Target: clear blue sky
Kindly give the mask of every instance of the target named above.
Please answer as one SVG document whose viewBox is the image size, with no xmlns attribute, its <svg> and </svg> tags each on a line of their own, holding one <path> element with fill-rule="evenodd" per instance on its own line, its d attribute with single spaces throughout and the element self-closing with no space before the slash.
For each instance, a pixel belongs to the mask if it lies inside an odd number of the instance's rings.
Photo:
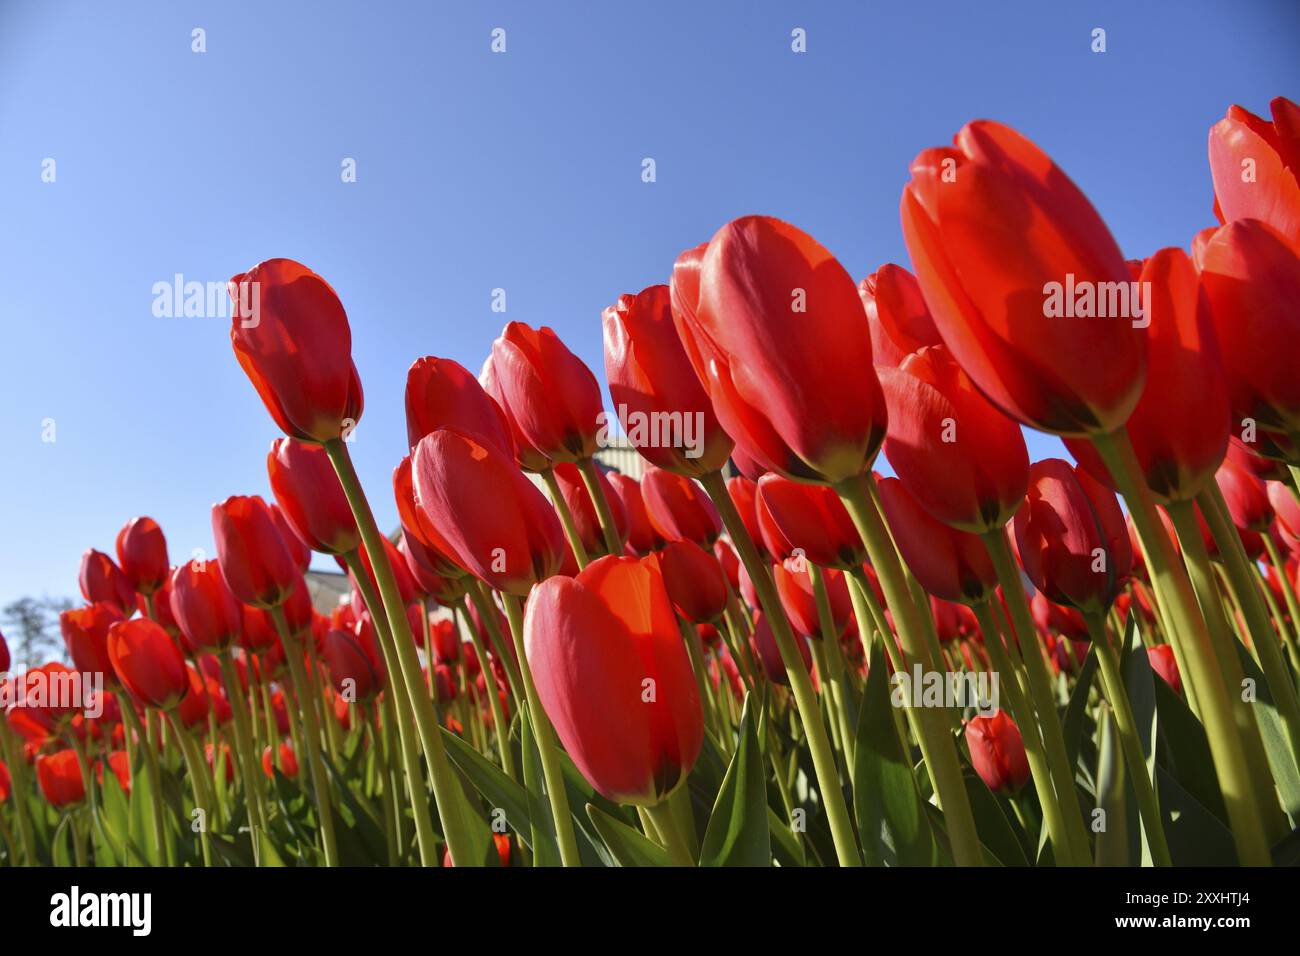
<svg viewBox="0 0 1300 956">
<path fill-rule="evenodd" d="M 454 357 L 476 372 L 504 318 L 490 311 L 490 290 L 505 287 L 510 319 L 552 325 L 603 380 L 599 312 L 619 295 L 666 279 L 675 255 L 738 215 L 763 212 L 789 219 L 816 236 L 859 278 L 889 259 L 906 263 L 896 211 L 909 160 L 977 116 L 1001 119 L 1036 139 L 1082 185 L 1132 257 L 1180 243 L 1211 221 L 1205 133 L 1233 101 L 1263 113 L 1274 94 L 1300 95 L 1300 4 L 1277 3 L 843 2 L 470 3 L 0 0 L 0 307 L 4 332 L 0 363 L 0 603 L 23 594 L 76 595 L 77 558 L 88 545 L 108 550 L 126 518 L 149 513 L 163 524 L 175 561 L 210 545 L 209 505 L 231 493 L 269 493 L 264 456 L 277 432 L 233 358 L 225 320 L 154 318 L 151 287 L 177 274 L 218 282 L 266 257 L 296 257 L 330 279 L 348 308 L 367 404 L 353 453 L 383 524 L 395 521 L 388 476 L 405 449 L 402 393 L 407 366 L 424 353 Z M 1107 29 L 1107 53 L 1090 53 L 1091 28 Z M 807 29 L 807 54 L 790 52 L 792 28 Z M 340 182 L 342 158 L 356 158 L 358 183 Z M 506 29 L 507 53 L 489 52 L 492 28 Z M 192 28 L 207 29 L 207 53 L 191 53 Z M 1057 441 L 1035 437 L 1034 455 L 1060 454 Z M 656 159 L 658 182 L 641 182 L 642 158 Z M 41 183 L 41 162 L 56 159 L 57 182 Z M 55 420 L 56 442 L 42 443 L 42 420 Z"/>
</svg>

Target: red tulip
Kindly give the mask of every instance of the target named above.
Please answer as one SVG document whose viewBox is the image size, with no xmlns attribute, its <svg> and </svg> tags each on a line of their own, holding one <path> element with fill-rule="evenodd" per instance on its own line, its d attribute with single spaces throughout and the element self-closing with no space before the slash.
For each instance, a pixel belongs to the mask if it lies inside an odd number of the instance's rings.
<svg viewBox="0 0 1300 956">
<path fill-rule="evenodd" d="M 231 646 L 239 637 L 242 620 L 240 605 L 230 590 L 216 560 L 188 562 L 175 569 L 172 576 L 171 611 L 187 644 L 196 652 L 219 651 Z"/>
<path fill-rule="evenodd" d="M 439 704 L 446 705 L 456 700 L 459 695 L 459 688 L 454 670 L 446 664 L 435 664 L 434 669 L 434 690 Z"/>
<path fill-rule="evenodd" d="M 1147 648 L 1148 661 L 1151 667 L 1175 692 L 1182 694 L 1182 683 L 1179 668 L 1171 645 L 1165 644 Z"/>
<path fill-rule="evenodd" d="M 941 346 L 942 342 L 915 276 L 899 265 L 887 263 L 859 284 L 859 291 L 868 320 L 871 336 L 874 364 L 878 367 L 896 367 L 907 355 L 929 346 Z"/>
<path fill-rule="evenodd" d="M 789 676 L 777 642 L 765 615 L 760 610 L 755 616 L 753 633 L 750 639 L 753 651 L 769 682 L 789 687 Z M 794 633 L 794 642 L 806 669 L 812 669 L 811 652 L 806 639 L 801 633 Z"/>
<path fill-rule="evenodd" d="M 209 714 L 212 713 L 217 725 L 221 726 L 230 720 L 232 716 L 231 706 L 225 696 L 220 683 L 203 675 L 191 665 L 186 664 L 185 669 L 188 685 L 188 691 L 178 704 L 177 714 L 184 726 L 192 729 L 206 724 Z"/>
<path fill-rule="evenodd" d="M 1143 266 L 1139 279 L 1153 291 L 1147 306 L 1151 324 L 1147 331 L 1149 344 L 1148 375 L 1142 396 L 1126 426 L 1148 487 L 1162 500 L 1187 500 L 1201 491 L 1225 455 L 1230 421 L 1228 397 L 1206 297 L 1199 276 L 1186 253 L 1175 247 L 1157 251 Z M 1091 444 L 1085 440 L 1066 438 L 1065 445 L 1092 477 L 1115 489 L 1114 482 Z"/>
<path fill-rule="evenodd" d="M 703 714 L 693 673 L 660 572 L 652 561 L 610 556 L 596 560 L 574 578 L 554 577 L 537 586 L 528 603 L 525 624 L 526 651 L 541 702 L 563 745 L 585 778 L 606 797 L 621 803 L 652 805 L 663 799 L 690 773 L 703 743 Z"/>
<path fill-rule="evenodd" d="M 1056 435 L 1112 432 L 1124 424 L 1140 396 L 1145 370 L 1145 332 L 1134 327 L 1135 309 L 1118 307 L 1111 292 L 1130 292 L 1130 273 L 1116 242 L 1086 197 L 1039 147 L 1008 127 L 988 120 L 967 124 L 955 137 L 954 147 L 924 150 L 912 163 L 912 181 L 904 188 L 901 205 L 904 237 L 934 323 L 945 344 L 981 392 L 1012 418 Z M 1108 317 L 1078 315 L 1073 296 L 1064 315 L 1051 308 L 1060 292 L 1092 293 Z"/>
<path fill-rule="evenodd" d="M 147 619 L 134 619 L 112 625 L 108 637 L 108 652 L 113 668 L 121 682 L 137 701 L 146 706 L 167 710 L 177 705 L 190 688 L 186 663 L 175 643 L 159 625 Z"/>
<path fill-rule="evenodd" d="M 492 372 L 500 394 L 494 395 L 529 446 L 553 461 L 575 461 L 592 457 L 597 449 L 597 436 L 602 410 L 599 386 L 588 367 L 570 351 L 550 328 L 534 329 L 520 322 L 510 322 L 492 346 Z"/>
<path fill-rule="evenodd" d="M 596 510 L 577 465 L 569 462 L 560 462 L 555 465 L 554 473 L 558 487 L 573 518 L 580 540 L 588 554 L 600 555 L 605 552 L 604 539 Z M 627 536 L 628 521 L 620 499 L 601 469 L 596 468 L 597 480 L 609 504 L 620 539 Z"/>
<path fill-rule="evenodd" d="M 505 454 L 491 444 L 484 444 L 451 428 L 442 428 L 423 438 L 413 454 L 412 467 L 418 507 L 428 525 L 439 528 L 448 553 L 462 566 L 495 589 L 524 596 L 533 585 L 555 573 L 562 563 L 565 544 L 558 518 L 540 490 L 525 477 Z"/>
<path fill-rule="evenodd" d="M 428 552 L 403 528 L 397 547 L 399 551 L 416 589 L 420 594 L 429 596 L 439 604 L 450 605 L 464 597 L 466 593 L 466 584 L 463 573 L 455 577 L 449 577 L 439 574 L 434 568 Z"/>
<path fill-rule="evenodd" d="M 739 558 L 734 548 L 728 540 L 720 538 L 713 543 L 713 552 L 732 589 L 738 588 L 739 584 L 740 563 Z"/>
<path fill-rule="evenodd" d="M 369 620 L 358 621 L 352 632 L 332 628 L 326 635 L 323 651 L 324 661 L 335 690 L 349 702 L 370 702 L 384 687 L 387 673 L 382 655 L 378 646 L 373 627 Z"/>
<path fill-rule="evenodd" d="M 429 522 L 423 510 L 416 505 L 414 479 L 411 463 L 412 455 L 407 455 L 393 472 L 393 483 L 400 523 L 412 558 L 425 569 L 445 578 L 463 577 L 467 572 L 449 554 L 450 545 L 446 543 L 440 531 Z"/>
<path fill-rule="evenodd" d="M 765 468 L 790 477 L 835 483 L 864 473 L 878 450 L 886 425 L 884 402 L 873 371 L 870 332 L 855 283 L 837 260 L 811 237 L 777 218 L 750 216 L 726 224 L 713 237 L 701 256 L 697 249 L 683 254 L 674 270 L 672 299 L 675 325 L 722 426 L 740 450 Z"/>
<path fill-rule="evenodd" d="M 1274 515 L 1265 484 L 1249 471 L 1232 461 L 1224 461 L 1215 474 L 1215 479 L 1227 505 L 1228 511 L 1234 525 L 1241 531 L 1267 532 Z"/>
<path fill-rule="evenodd" d="M 7 801 L 12 790 L 12 784 L 10 774 L 7 767 L 2 760 L 0 763 L 0 804 Z"/>
<path fill-rule="evenodd" d="M 1052 602 L 1041 592 L 1036 592 L 1030 602 L 1031 613 L 1037 628 L 1045 635 L 1055 632 L 1070 640 L 1078 642 L 1086 642 L 1090 640 L 1090 634 L 1082 615 L 1075 609 Z"/>
<path fill-rule="evenodd" d="M 80 589 L 85 600 L 90 603 L 107 602 L 115 605 L 126 615 L 132 614 L 135 607 L 135 591 L 128 578 L 107 554 L 89 548 L 82 556 L 79 577 Z"/>
<path fill-rule="evenodd" d="M 777 554 L 782 544 L 767 526 L 768 517 L 778 534 L 790 545 L 790 551 L 801 551 L 808 560 L 820 566 L 847 569 L 861 565 L 866 559 L 865 549 L 860 536 L 838 495 L 829 487 L 794 482 L 774 474 L 764 475 L 758 484 L 758 511 L 763 537 L 774 558 L 784 558 L 789 554 Z"/>
<path fill-rule="evenodd" d="M 1289 481 L 1289 471 L 1285 462 L 1292 459 L 1300 460 L 1300 456 L 1284 435 L 1256 430 L 1255 441 L 1248 445 L 1235 435 L 1230 435 L 1226 456 L 1265 481 Z"/>
<path fill-rule="evenodd" d="M 169 570 L 169 562 L 165 538 L 158 523 L 149 517 L 139 517 L 130 520 L 119 532 L 116 541 L 116 550 L 120 567 L 135 590 L 144 595 L 151 594 L 166 582 Z"/>
<path fill-rule="evenodd" d="M 654 285 L 635 295 L 624 295 L 602 314 L 606 374 L 624 434 L 643 457 L 658 467 L 697 479 L 724 467 L 734 444 L 721 427 L 708 396 L 690 365 L 673 322 L 668 285 Z"/>
<path fill-rule="evenodd" d="M 796 632 L 810 639 L 820 640 L 823 636 L 810 570 L 805 562 L 800 562 L 796 559 L 788 559 L 773 566 L 773 574 L 777 591 L 786 615 Z M 843 573 L 834 569 L 826 569 L 821 572 L 826 587 L 836 639 L 842 638 L 848 631 L 853 620 L 853 611 L 847 580 Z"/>
<path fill-rule="evenodd" d="M 997 793 L 1008 796 L 1018 792 L 1031 776 L 1021 733 L 1012 719 L 1000 709 L 992 717 L 976 716 L 966 723 L 965 735 L 973 767 L 988 788 Z"/>
<path fill-rule="evenodd" d="M 451 426 L 482 440 L 494 442 L 507 455 L 514 456 L 516 451 L 509 421 L 502 409 L 470 372 L 454 360 L 427 356 L 415 361 L 408 372 L 405 399 L 409 447 L 413 450 L 421 438 L 440 427 Z"/>
<path fill-rule="evenodd" d="M 627 521 L 627 529 L 626 540 L 633 550 L 643 554 L 651 551 L 662 545 L 663 541 L 651 524 L 642 493 L 640 484 L 636 479 L 618 472 L 611 471 L 605 475 L 613 495 L 610 500 L 611 509 L 616 511 L 615 499 L 621 504 Z"/>
<path fill-rule="evenodd" d="M 59 616 L 61 630 L 66 648 L 77 670 L 85 674 L 100 674 L 109 686 L 116 686 L 116 678 L 108 651 L 108 632 L 113 625 L 126 619 L 116 606 L 107 602 L 99 602 L 79 609 L 64 611 Z M 0 666 L 0 673 L 6 669 Z"/>
<path fill-rule="evenodd" d="M 1248 419 L 1263 428 L 1293 435 L 1300 432 L 1300 376 L 1296 376 L 1294 349 L 1286 346 L 1300 338 L 1300 312 L 1295 307 L 1300 298 L 1300 249 L 1291 248 L 1276 231 L 1255 219 L 1236 220 L 1221 228 L 1205 247 L 1202 276 L 1210 304 L 1236 427 L 1247 428 Z"/>
<path fill-rule="evenodd" d="M 278 747 L 279 769 L 284 776 L 290 779 L 296 778 L 299 772 L 299 765 L 291 743 L 287 740 L 281 742 Z M 262 767 L 265 775 L 269 778 L 274 779 L 275 771 L 272 748 L 269 746 L 264 749 L 262 759 Z"/>
<path fill-rule="evenodd" d="M 242 602 L 263 609 L 280 605 L 291 594 L 302 574 L 266 503 L 260 496 L 232 496 L 212 508 L 212 524 L 220 571 L 232 593 Z"/>
<path fill-rule="evenodd" d="M 255 654 L 264 654 L 277 647 L 280 642 L 273 623 L 266 611 L 241 603 L 241 628 L 239 642 L 244 649 Z"/>
<path fill-rule="evenodd" d="M 231 341 L 237 358 L 278 427 L 291 438 L 321 443 L 346 435 L 359 420 L 363 406 L 363 392 L 351 355 L 351 337 L 347 316 L 337 295 L 325 280 L 300 263 L 285 259 L 270 259 L 229 280 L 232 305 Z"/>
<path fill-rule="evenodd" d="M 976 534 L 1002 529 L 1022 502 L 1028 481 L 1029 458 L 1021 429 L 981 396 L 944 346 L 927 347 L 904 358 L 897 369 L 877 369 L 889 412 L 889 430 L 883 447 L 887 458 L 916 501 L 937 519 L 956 528 Z"/>
<path fill-rule="evenodd" d="M 929 593 L 944 600 L 963 603 L 979 603 L 988 598 L 997 587 L 996 575 L 987 548 L 977 536 L 939 522 L 920 506 L 903 482 L 895 478 L 885 478 L 879 484 L 882 509 L 900 553 L 923 588 Z"/>
<path fill-rule="evenodd" d="M 235 773 L 230 747 L 225 744 L 221 744 L 219 752 L 224 768 L 225 778 L 228 784 L 233 782 Z M 215 767 L 215 761 L 218 757 L 218 751 L 211 742 L 207 742 L 204 746 L 204 758 L 210 769 Z"/>
<path fill-rule="evenodd" d="M 1300 503 L 1287 485 L 1280 481 L 1270 481 L 1266 483 L 1267 497 L 1275 515 L 1274 527 L 1278 528 L 1284 547 L 1289 551 L 1300 551 Z M 5 669 L 0 666 L 0 673 Z"/>
<path fill-rule="evenodd" d="M 759 522 L 757 511 L 757 502 L 758 490 L 757 481 L 743 476 L 736 476 L 727 480 L 726 484 L 729 495 L 752 541 L 760 548 L 764 548 L 765 544 Z"/>
<path fill-rule="evenodd" d="M 57 809 L 81 802 L 85 799 L 85 784 L 76 752 L 70 749 L 66 749 L 44 756 L 38 757 L 36 763 L 37 780 L 42 793 L 49 804 Z"/>
<path fill-rule="evenodd" d="M 11 655 L 7 644 L 2 634 L 0 634 L 0 674 L 7 674 L 11 664 Z"/>
<path fill-rule="evenodd" d="M 1085 612 L 1102 613 L 1110 607 L 1132 567 L 1133 551 L 1122 511 L 1113 492 L 1061 459 L 1046 459 L 1031 466 L 1028 496 L 1013 522 L 1017 550 L 1031 583 L 1056 603 L 1065 604 Z"/>
<path fill-rule="evenodd" d="M 354 517 L 332 463 L 323 447 L 281 437 L 273 442 L 267 458 L 267 466 L 270 484 L 280 510 L 293 536 L 310 550 L 328 554 L 345 554 L 359 547 L 360 535 Z"/>
<path fill-rule="evenodd" d="M 713 621 L 721 616 L 726 607 L 729 595 L 728 583 L 713 554 L 691 541 L 682 540 L 669 543 L 651 559 L 657 561 L 666 588 L 673 605 L 686 620 L 698 623 Z"/>
<path fill-rule="evenodd" d="M 406 606 L 415 600 L 417 592 L 416 582 L 409 570 L 406 561 L 395 544 L 385 536 L 382 546 L 385 553 L 385 558 L 390 565 L 402 605 Z M 376 594 L 379 592 L 379 585 L 374 573 L 371 557 L 367 549 L 362 548 L 359 552 L 362 567 L 369 578 Z M 364 606 L 364 601 L 358 597 L 356 607 Z"/>
<path fill-rule="evenodd" d="M 641 480 L 642 495 L 652 527 L 666 540 L 688 540 L 709 548 L 721 532 L 721 522 L 715 507 L 699 486 L 689 478 L 652 466 L 644 473 Z"/>
<path fill-rule="evenodd" d="M 1277 97 L 1270 102 L 1273 118 L 1271 123 L 1236 105 L 1230 107 L 1225 117 L 1212 127 L 1209 134 L 1209 159 L 1215 194 L 1216 210 L 1222 221 L 1257 219 L 1267 222 L 1290 242 L 1294 248 L 1300 250 L 1300 107 L 1286 97 Z"/>
</svg>

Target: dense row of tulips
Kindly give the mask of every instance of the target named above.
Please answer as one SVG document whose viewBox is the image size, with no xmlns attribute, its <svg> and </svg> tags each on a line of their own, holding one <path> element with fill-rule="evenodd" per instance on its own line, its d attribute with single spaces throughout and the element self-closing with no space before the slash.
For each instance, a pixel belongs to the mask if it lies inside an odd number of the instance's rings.
<svg viewBox="0 0 1300 956">
<path fill-rule="evenodd" d="M 738 218 L 677 258 L 668 283 L 620 297 L 602 316 L 609 395 L 649 467 L 639 481 L 595 464 L 603 402 L 595 375 L 548 329 L 508 323 L 477 377 L 449 358 L 422 357 L 411 366 L 405 396 L 409 446 L 392 476 L 401 527 L 396 543 L 379 532 L 346 442 L 364 407 L 346 312 L 326 280 L 292 260 L 270 259 L 231 280 L 233 351 L 281 431 L 266 459 L 273 501 L 236 495 L 212 507 L 216 557 L 172 567 L 162 529 L 148 517 L 128 522 L 111 555 L 87 551 L 79 580 L 88 605 L 61 616 L 71 669 L 55 662 L 12 677 L 0 733 L 0 861 L 35 864 L 809 865 L 1286 862 L 1296 858 L 1300 743 L 1300 493 L 1300 107 L 1278 98 L 1271 123 L 1235 106 L 1209 133 L 1217 228 L 1128 262 L 1090 202 L 1041 149 L 1009 127 L 980 120 L 914 160 L 900 210 L 914 272 L 887 264 L 859 284 L 812 236 L 771 217 Z M 325 616 L 313 609 L 304 578 L 312 551 L 334 557 L 351 578 L 352 598 Z M 1021 425 L 1062 437 L 1076 461 L 1029 459 Z M 634 421 L 700 424 L 691 443 L 632 428 Z M 76 675 L 90 688 L 76 704 L 38 693 Z M 896 478 L 871 470 L 882 448 Z M 1130 309 L 1106 308 L 1131 288 Z"/>
</svg>

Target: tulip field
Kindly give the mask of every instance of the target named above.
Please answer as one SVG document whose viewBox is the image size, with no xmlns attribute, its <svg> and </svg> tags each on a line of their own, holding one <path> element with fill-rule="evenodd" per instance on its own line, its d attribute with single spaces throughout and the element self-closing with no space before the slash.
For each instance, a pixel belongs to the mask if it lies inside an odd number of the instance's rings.
<svg viewBox="0 0 1300 956">
<path fill-rule="evenodd" d="M 270 496 L 234 494 L 210 507 L 214 555 L 188 559 L 153 518 L 126 516 L 115 541 L 86 540 L 78 581 L 83 602 L 58 616 L 65 654 L 16 669 L 0 636 L 0 867 L 1140 867 L 1300 865 L 1300 105 L 1278 96 L 1265 117 L 1233 104 L 1209 130 L 1205 187 L 1217 219 L 1179 246 L 1127 258 L 1087 196 L 1033 139 L 1036 130 L 976 119 L 899 170 L 901 232 L 910 260 L 857 278 L 800 223 L 749 214 L 680 240 L 677 259 L 651 264 L 664 281 L 620 296 L 587 326 L 602 346 L 607 389 L 552 328 L 509 320 L 474 371 L 448 357 L 411 355 L 403 408 L 367 408 L 353 348 L 370 336 L 376 304 L 343 300 L 325 276 L 288 257 L 263 260 L 229 279 L 231 356 L 281 434 L 265 454 Z M 391 451 L 391 485 L 361 484 L 350 437 L 362 418 L 405 415 L 406 441 Z M 336 561 L 349 591 L 337 604 L 315 601 L 305 577 L 313 558 Z M 618 435 L 645 459 L 635 475 L 609 468 L 596 457 Z M 1062 438 L 1072 458 L 1031 459 L 1024 428 Z M 400 517 L 396 529 L 375 520 L 378 502 Z"/>
</svg>

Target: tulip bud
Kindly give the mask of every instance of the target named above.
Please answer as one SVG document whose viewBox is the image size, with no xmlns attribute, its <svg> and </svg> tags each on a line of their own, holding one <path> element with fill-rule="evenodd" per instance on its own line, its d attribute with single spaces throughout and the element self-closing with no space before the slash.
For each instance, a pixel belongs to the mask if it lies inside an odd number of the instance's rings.
<svg viewBox="0 0 1300 956">
<path fill-rule="evenodd" d="M 116 550 L 120 567 L 135 590 L 144 595 L 151 594 L 164 584 L 169 571 L 169 562 L 165 538 L 158 523 L 149 517 L 139 517 L 131 520 L 120 530 L 116 540 Z"/>
<path fill-rule="evenodd" d="M 175 569 L 172 576 L 171 610 L 185 641 L 196 652 L 218 651 L 231 646 L 239 637 L 242 620 L 240 607 L 220 571 L 217 559 L 200 562 L 188 562 Z"/>
<path fill-rule="evenodd" d="M 243 603 L 264 609 L 277 606 L 289 597 L 301 576 L 298 565 L 277 525 L 276 520 L 266 502 L 258 496 L 232 496 L 212 508 L 212 524 L 220 571 L 232 593 Z"/>
<path fill-rule="evenodd" d="M 664 543 L 651 524 L 642 493 L 640 483 L 635 479 L 618 472 L 610 472 L 604 475 L 614 496 L 610 499 L 611 508 L 617 515 L 616 499 L 621 506 L 626 517 L 627 530 L 626 541 L 638 553 L 645 554 L 659 547 Z"/>
<path fill-rule="evenodd" d="M 677 610 L 688 621 L 701 623 L 717 620 L 725 610 L 729 594 L 727 582 L 713 554 L 691 541 L 674 541 L 648 560 L 657 560 L 670 599 Z"/>
<path fill-rule="evenodd" d="M 85 674 L 101 674 L 109 687 L 116 685 L 116 677 L 108 652 L 108 632 L 113 625 L 126 619 L 116 606 L 107 602 L 99 602 L 79 609 L 64 611 L 59 615 L 60 627 L 66 648 L 77 670 Z M 0 667 L 0 673 L 7 668 Z"/>
<path fill-rule="evenodd" d="M 838 495 L 829 487 L 795 482 L 773 474 L 764 476 L 758 483 L 758 512 L 761 535 L 773 557 L 783 559 L 797 550 L 814 564 L 846 570 L 861 565 L 867 558 L 862 540 Z"/>
<path fill-rule="evenodd" d="M 127 577 L 108 555 L 93 549 L 88 549 L 82 556 L 79 577 L 80 589 L 85 600 L 90 603 L 107 602 L 115 605 L 127 616 L 135 609 L 135 593 L 134 588 Z"/>
<path fill-rule="evenodd" d="M 37 758 L 36 764 L 37 780 L 43 796 L 52 807 L 59 809 L 83 801 L 86 797 L 84 780 L 76 752 L 70 748 Z"/>
<path fill-rule="evenodd" d="M 347 316 L 336 293 L 325 280 L 300 263 L 287 259 L 270 259 L 229 280 L 232 308 L 231 340 L 237 358 L 276 423 L 287 436 L 319 444 L 344 436 L 360 420 L 364 397 L 351 354 L 351 337 Z"/>
<path fill-rule="evenodd" d="M 168 710 L 177 705 L 190 689 L 189 675 L 185 661 L 176 645 L 161 627 L 152 621 L 139 618 L 114 624 L 108 633 L 108 655 L 118 678 L 135 699 L 145 706 Z"/>
<path fill-rule="evenodd" d="M 598 555 L 605 553 L 605 544 L 596 509 L 577 466 L 569 461 L 555 464 L 554 475 L 561 494 L 573 518 L 580 540 L 588 554 Z M 626 538 L 628 521 L 620 499 L 606 476 L 597 468 L 597 480 L 609 504 L 620 539 Z"/>
<path fill-rule="evenodd" d="M 859 294 L 862 300 L 870 329 L 874 364 L 878 367 L 897 367 L 906 356 L 926 347 L 941 345 L 942 341 L 915 277 L 901 266 L 888 262 L 859 284 Z"/>
<path fill-rule="evenodd" d="M 453 360 L 428 356 L 415 361 L 408 372 L 405 399 L 409 447 L 413 450 L 423 437 L 440 427 L 451 426 L 482 440 L 494 443 L 509 456 L 514 456 L 516 451 L 509 421 L 501 408 L 469 371 Z"/>
<path fill-rule="evenodd" d="M 530 596 L 525 619 L 525 647 L 540 701 L 562 744 L 586 779 L 603 795 L 622 804 L 653 805 L 669 795 L 690 772 L 703 744 L 703 714 L 694 676 L 660 572 L 652 561 L 610 556 L 595 561 L 574 578 L 556 577 L 542 582 Z"/>
<path fill-rule="evenodd" d="M 1243 219 L 1263 220 L 1283 235 L 1294 248 L 1300 250 L 1300 107 L 1286 97 L 1277 97 L 1270 102 L 1273 119 L 1271 123 L 1240 106 L 1230 106 L 1225 117 L 1212 127 L 1209 134 L 1209 160 L 1215 195 L 1215 210 L 1223 223 Z M 1242 173 L 1247 159 L 1255 175 L 1248 179 Z"/>
<path fill-rule="evenodd" d="M 996 793 L 1009 796 L 1018 792 L 1031 776 L 1021 733 L 1012 719 L 1003 711 L 999 710 L 992 717 L 976 716 L 966 723 L 965 735 L 973 767 L 988 788 Z"/>
<path fill-rule="evenodd" d="M 642 494 L 652 527 L 666 540 L 688 540 L 709 548 L 721 532 L 721 521 L 715 507 L 699 486 L 689 478 L 651 466 L 646 470 L 641 480 Z"/>
<path fill-rule="evenodd" d="M 1182 683 L 1179 669 L 1172 646 L 1165 644 L 1147 648 L 1148 661 L 1151 667 L 1176 693 L 1182 694 Z"/>
<path fill-rule="evenodd" d="M 994 591 L 997 585 L 996 574 L 984 543 L 975 535 L 937 521 L 917 503 L 901 480 L 887 477 L 879 485 L 882 509 L 900 553 L 920 584 L 928 593 L 948 601 L 979 604 Z"/>
<path fill-rule="evenodd" d="M 294 538 L 308 549 L 327 554 L 345 554 L 359 547 L 360 536 L 353 513 L 328 455 L 323 447 L 284 438 L 273 441 L 267 460 L 269 480 L 279 508 Z"/>
</svg>

